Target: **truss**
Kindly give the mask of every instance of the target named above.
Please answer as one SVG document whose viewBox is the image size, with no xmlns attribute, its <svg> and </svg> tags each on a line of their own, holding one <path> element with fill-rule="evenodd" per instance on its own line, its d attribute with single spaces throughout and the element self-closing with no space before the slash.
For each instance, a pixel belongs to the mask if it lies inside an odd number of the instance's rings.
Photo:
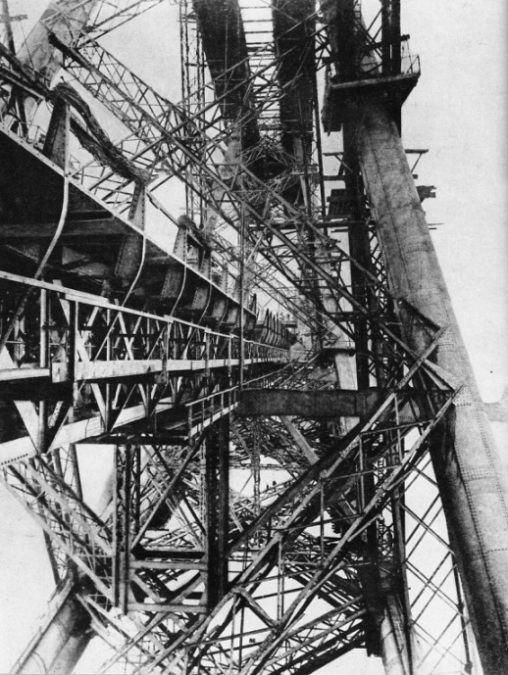
<svg viewBox="0 0 508 675">
<path fill-rule="evenodd" d="M 52 88 L 6 44 L 1 46 L 1 147 L 68 192 L 71 219 L 48 215 L 48 233 L 34 236 L 33 223 L 0 222 L 3 249 L 16 256 L 22 274 L 7 263 L 0 273 L 2 291 L 0 345 L 2 403 L 13 430 L 0 443 L 2 482 L 43 528 L 55 578 L 87 610 L 93 631 L 112 648 L 100 672 L 191 674 L 311 673 L 356 648 L 380 655 L 384 622 L 403 626 L 395 641 L 408 673 L 462 673 L 471 667 L 470 626 L 427 449 L 435 429 L 446 419 L 461 389 L 431 361 L 438 341 L 447 331 L 409 308 L 431 345 L 418 355 L 406 346 L 358 168 L 346 137 L 343 150 L 325 153 L 319 127 L 319 84 L 316 71 L 330 69 L 331 55 L 324 26 L 312 3 L 231 1 L 243 23 L 246 57 L 215 71 L 200 37 L 199 3 L 179 2 L 183 100 L 173 104 L 103 47 L 107 34 L 161 2 L 89 2 L 90 20 L 82 22 L 83 4 L 60 1 L 45 20 L 50 48 L 63 57 L 63 84 Z M 301 392 L 375 389 L 380 392 L 375 404 L 355 416 L 336 410 L 324 420 L 289 415 L 254 417 L 239 411 L 244 390 Z M 355 25 L 366 45 L 361 57 L 374 65 L 364 76 L 416 74 L 419 62 L 403 55 L 395 3 L 384 3 L 368 28 L 355 2 Z M 87 447 L 101 447 L 108 468 L 99 508 L 84 488 Z M 172 254 L 151 240 L 145 229 L 150 206 L 177 232 Z M 23 116 L 23 97 L 48 105 L 52 119 L 44 128 Z M 122 124 L 124 138 L 107 139 L 98 120 L 106 111 Z M 186 216 L 177 218 L 169 208 L 171 189 L 184 189 Z M 278 313 L 258 314 L 254 289 L 279 302 Z M 51 244 L 41 268 L 40 241 Z M 311 334 L 295 348 L 295 330 Z M 103 106 L 90 111 L 82 92 Z M 338 233 L 348 233 L 348 244 L 340 245 Z M 26 653 L 14 668 L 21 673 Z"/>
</svg>

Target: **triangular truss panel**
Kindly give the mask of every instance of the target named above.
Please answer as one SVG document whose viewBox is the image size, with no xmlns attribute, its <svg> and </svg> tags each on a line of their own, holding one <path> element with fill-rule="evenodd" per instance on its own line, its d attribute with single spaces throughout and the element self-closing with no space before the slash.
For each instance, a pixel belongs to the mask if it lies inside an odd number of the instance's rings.
<svg viewBox="0 0 508 675">
<path fill-rule="evenodd" d="M 23 42 L 8 3 L 4 3 L 0 57 L 0 151 L 7 170 L 0 179 L 0 409 L 1 482 L 41 526 L 57 587 L 45 622 L 12 669 L 27 674 L 42 659 L 49 672 L 71 672 L 83 657 L 100 673 L 195 675 L 320 673 L 349 653 L 377 656 L 388 674 L 425 675 L 477 674 L 473 633 L 498 641 L 503 620 L 494 620 L 502 558 L 496 556 L 486 523 L 507 529 L 501 506 L 506 487 L 496 469 L 446 290 L 436 277 L 420 203 L 432 190 L 414 186 L 411 174 L 424 151 L 404 151 L 400 142 L 401 106 L 419 78 L 419 65 L 400 29 L 400 2 L 382 0 L 367 20 L 357 0 L 259 0 L 99 1 L 54 0 Z M 148 24 L 152 15 L 172 23 L 170 33 L 180 44 L 171 78 L 180 77 L 183 96 L 176 101 L 115 54 L 115 36 Z M 507 658 L 500 640 L 496 650 L 479 646 L 485 673 Z M 493 599 L 481 599 L 473 581 L 488 578 Z M 483 449 L 471 454 L 466 440 L 482 438 Z"/>
</svg>

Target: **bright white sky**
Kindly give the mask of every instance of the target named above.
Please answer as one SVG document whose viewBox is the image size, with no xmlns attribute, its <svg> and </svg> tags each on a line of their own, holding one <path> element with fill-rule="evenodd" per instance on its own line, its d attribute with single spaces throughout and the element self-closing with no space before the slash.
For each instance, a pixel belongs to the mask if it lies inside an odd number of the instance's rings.
<svg viewBox="0 0 508 675">
<path fill-rule="evenodd" d="M 507 148 L 508 112 L 506 66 L 506 3 L 502 0 L 480 3 L 473 0 L 403 0 L 403 33 L 410 33 L 413 51 L 421 55 L 422 75 L 418 85 L 405 105 L 403 129 L 406 145 L 429 148 L 430 152 L 424 159 L 419 173 L 422 183 L 437 186 L 437 199 L 424 202 L 429 222 L 443 223 L 434 234 L 434 240 L 484 400 L 497 400 L 508 383 L 508 307 Z"/>
<path fill-rule="evenodd" d="M 403 110 L 403 134 L 406 147 L 430 148 L 418 167 L 419 183 L 437 186 L 437 199 L 424 202 L 430 223 L 440 223 L 433 237 L 484 400 L 498 400 L 508 383 L 508 334 L 507 147 L 506 141 L 508 110 L 506 35 L 506 0 L 492 0 L 482 3 L 475 0 L 402 0 L 402 31 L 411 35 L 411 51 L 421 56 L 422 77 Z M 0 625 L 0 672 L 6 672 L 37 624 L 36 618 L 43 610 L 51 583 L 39 531 L 3 491 L 0 495 L 0 511 L 3 515 L 2 540 L 9 544 L 0 550 Z M 174 66 L 179 48 L 168 29 L 168 15 L 175 17 L 175 10 L 165 5 L 147 14 L 138 27 L 149 25 L 151 38 L 144 43 L 142 59 L 125 34 L 114 40 L 118 57 L 175 101 L 179 99 L 179 75 Z M 321 670 L 322 674 L 375 675 L 382 672 L 379 661 L 354 656 Z M 44 7 L 47 2 L 36 0 L 12 0 L 12 13 Z M 502 455 L 508 455 L 505 425 L 496 430 Z"/>
</svg>

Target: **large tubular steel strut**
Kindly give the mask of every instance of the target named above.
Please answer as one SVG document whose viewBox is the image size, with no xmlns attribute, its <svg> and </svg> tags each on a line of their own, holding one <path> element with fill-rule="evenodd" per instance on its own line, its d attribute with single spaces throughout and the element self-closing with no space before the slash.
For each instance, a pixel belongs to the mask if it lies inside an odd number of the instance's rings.
<svg viewBox="0 0 508 675">
<path fill-rule="evenodd" d="M 69 579 L 59 590 L 51 602 L 51 610 L 46 622 L 40 629 L 11 671 L 19 675 L 32 675 L 49 673 L 69 673 L 73 671 L 78 661 L 93 635 L 90 625 L 90 617 L 77 598 L 75 584 Z"/>
<path fill-rule="evenodd" d="M 435 362 L 465 384 L 465 392 L 455 406 L 454 418 L 441 428 L 432 446 L 431 452 L 448 523 L 451 539 L 457 558 L 485 672 L 494 675 L 508 670 L 508 581 L 506 575 L 508 564 L 508 483 L 495 447 L 488 420 L 481 401 L 420 202 L 396 126 L 385 107 L 377 102 L 359 99 L 355 110 L 357 147 L 367 192 L 378 226 L 378 235 L 382 244 L 391 287 L 399 302 L 399 309 L 407 342 L 417 352 L 424 348 L 428 338 L 408 304 L 439 325 L 448 327 L 440 341 Z"/>
<path fill-rule="evenodd" d="M 489 675 L 508 671 L 508 584 L 506 576 L 508 565 L 508 481 L 501 465 L 460 332 L 401 140 L 398 125 L 397 103 L 385 104 L 377 89 L 360 86 L 359 80 L 366 79 L 365 69 L 372 69 L 372 50 L 365 46 L 367 38 L 357 14 L 357 3 L 352 0 L 322 3 L 337 64 L 336 78 L 347 84 L 342 96 L 328 101 L 328 119 L 344 123 L 357 154 L 366 192 L 375 221 L 391 290 L 396 300 L 406 342 L 418 354 L 428 345 L 429 333 L 421 317 L 446 330 L 439 341 L 434 360 L 456 380 L 464 384 L 463 393 L 455 404 L 454 413 L 436 432 L 431 448 L 431 454 L 445 512 L 451 541 L 457 560 L 484 670 Z M 378 70 L 380 76 L 401 74 L 387 71 L 395 64 L 400 70 L 400 34 L 390 38 L 399 49 Z M 388 32 L 389 17 L 384 16 L 384 28 Z M 387 1 L 384 5 L 385 14 L 390 8 Z"/>
</svg>

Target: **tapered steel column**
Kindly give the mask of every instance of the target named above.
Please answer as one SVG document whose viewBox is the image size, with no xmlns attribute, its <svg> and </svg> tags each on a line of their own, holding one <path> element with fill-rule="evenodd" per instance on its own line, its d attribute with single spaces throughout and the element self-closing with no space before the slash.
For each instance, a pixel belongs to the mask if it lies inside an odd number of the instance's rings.
<svg viewBox="0 0 508 675">
<path fill-rule="evenodd" d="M 456 403 L 453 417 L 436 438 L 431 451 L 453 548 L 456 554 L 485 675 L 508 673 L 508 479 L 499 459 L 457 323 L 397 128 L 384 105 L 363 95 L 350 105 L 350 116 L 355 122 L 356 145 L 367 193 L 376 222 L 392 292 L 397 298 L 407 344 L 418 354 L 429 343 L 430 333 L 406 303 L 411 305 L 437 325 L 448 329 L 440 341 L 435 358 L 437 363 L 465 386 Z"/>
<path fill-rule="evenodd" d="M 44 624 L 28 646 L 24 653 L 12 670 L 16 675 L 34 675 L 38 674 L 65 675 L 72 673 L 88 643 L 93 636 L 90 626 L 90 616 L 75 597 L 74 583 L 69 582 L 52 601 L 49 613 Z"/>
<path fill-rule="evenodd" d="M 406 632 L 404 629 L 404 618 L 401 610 L 394 595 L 390 594 L 385 601 L 385 612 L 380 627 L 380 633 L 381 655 L 385 671 L 385 675 L 411 675 L 412 671 L 409 661 L 409 656 L 407 651 Z"/>
</svg>

